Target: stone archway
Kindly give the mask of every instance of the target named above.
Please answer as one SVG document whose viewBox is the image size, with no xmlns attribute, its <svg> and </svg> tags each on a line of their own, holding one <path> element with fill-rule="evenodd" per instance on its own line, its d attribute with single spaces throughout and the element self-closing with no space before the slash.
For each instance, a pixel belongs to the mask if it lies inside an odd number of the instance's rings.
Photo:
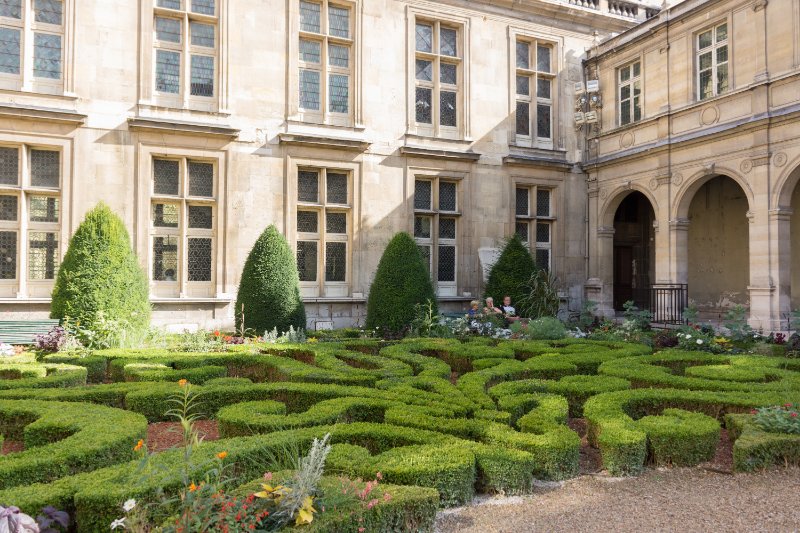
<svg viewBox="0 0 800 533">
<path fill-rule="evenodd" d="M 615 311 L 621 311 L 625 302 L 632 301 L 640 308 L 647 310 L 650 306 L 650 288 L 655 277 L 655 233 L 653 225 L 655 218 L 655 211 L 649 199 L 639 191 L 632 191 L 623 198 L 616 209 L 614 216 L 613 269 L 613 306 Z"/>
<path fill-rule="evenodd" d="M 688 224 L 686 263 L 685 270 L 688 284 L 689 298 L 707 318 L 719 318 L 728 309 L 736 305 L 749 305 L 750 268 L 749 245 L 749 203 L 747 194 L 737 181 L 725 175 L 716 175 L 705 179 L 688 202 L 686 217 Z"/>
</svg>

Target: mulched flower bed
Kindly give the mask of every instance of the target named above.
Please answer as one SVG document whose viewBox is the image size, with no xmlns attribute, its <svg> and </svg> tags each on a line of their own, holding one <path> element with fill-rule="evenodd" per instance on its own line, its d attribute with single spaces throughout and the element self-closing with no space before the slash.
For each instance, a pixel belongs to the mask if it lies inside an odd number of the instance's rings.
<svg viewBox="0 0 800 533">
<path fill-rule="evenodd" d="M 716 454 L 713 460 L 709 462 L 699 465 L 708 470 L 720 473 L 725 473 L 732 474 L 733 456 L 733 443 L 729 438 L 727 430 L 722 429 L 720 435 L 720 440 L 717 447 Z"/>
<path fill-rule="evenodd" d="M 150 452 L 157 452 L 172 448 L 179 447 L 182 443 L 182 430 L 179 422 L 161 422 L 148 425 L 147 438 L 147 447 Z M 195 426 L 201 438 L 206 441 L 219 440 L 217 420 L 199 420 L 195 422 Z"/>
<path fill-rule="evenodd" d="M 581 437 L 581 444 L 579 460 L 580 474 L 582 475 L 599 473 L 602 469 L 602 458 L 599 450 L 589 445 L 587 437 L 587 424 L 585 419 L 579 418 L 570 418 L 567 425 Z"/>
<path fill-rule="evenodd" d="M 0 455 L 7 455 L 11 453 L 19 452 L 24 450 L 24 443 L 21 441 L 17 441 L 5 439 L 2 444 L 2 447 L 0 447 Z"/>
</svg>

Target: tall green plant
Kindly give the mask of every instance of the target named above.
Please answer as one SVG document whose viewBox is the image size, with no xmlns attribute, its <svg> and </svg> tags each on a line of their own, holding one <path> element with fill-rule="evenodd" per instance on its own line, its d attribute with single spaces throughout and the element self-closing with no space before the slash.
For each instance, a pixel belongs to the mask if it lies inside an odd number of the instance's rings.
<svg viewBox="0 0 800 533">
<path fill-rule="evenodd" d="M 298 272 L 296 266 L 296 260 L 284 236 L 278 232 L 274 225 L 270 225 L 261 235 L 254 245 L 245 263 L 238 291 L 235 310 L 237 330 L 243 331 L 245 327 L 258 333 L 276 329 L 280 332 L 286 332 L 292 327 L 296 329 L 306 328 L 305 308 L 300 296 Z"/>
<path fill-rule="evenodd" d="M 527 300 L 528 292 L 526 286 L 537 270 L 530 252 L 523 243 L 520 237 L 516 234 L 508 239 L 499 258 L 491 268 L 485 289 L 484 298 L 493 297 L 497 305 L 501 302 L 504 296 L 510 296 L 513 304 L 518 306 L 517 311 L 520 316 L 526 316 L 529 309 L 519 308 L 520 304 Z"/>
<path fill-rule="evenodd" d="M 71 239 L 68 249 L 58 273 L 52 295 L 51 318 L 69 319 L 80 324 L 81 329 L 103 333 L 111 323 L 118 336 L 122 330 L 132 337 L 143 334 L 149 328 L 151 311 L 147 278 L 131 247 L 129 235 L 121 219 L 104 204 L 100 203 L 88 213 Z"/>
<path fill-rule="evenodd" d="M 387 246 L 380 261 L 370 292 L 368 301 L 366 327 L 370 329 L 379 329 L 383 333 L 394 335 L 403 333 L 408 329 L 415 317 L 415 305 L 432 302 L 432 313 L 436 314 L 436 298 L 428 269 L 414 240 L 408 233 L 402 232 L 395 235 Z"/>
<path fill-rule="evenodd" d="M 558 280 L 553 274 L 544 270 L 536 269 L 528 281 L 524 286 L 524 295 L 518 300 L 517 311 L 520 315 L 535 319 L 546 317 L 557 317 L 560 305 L 560 298 L 558 292 Z"/>
</svg>

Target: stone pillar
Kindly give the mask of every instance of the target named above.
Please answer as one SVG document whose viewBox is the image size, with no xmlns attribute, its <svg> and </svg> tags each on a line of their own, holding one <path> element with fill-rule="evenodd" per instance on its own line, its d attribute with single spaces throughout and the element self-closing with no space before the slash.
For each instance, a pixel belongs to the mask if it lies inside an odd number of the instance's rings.
<svg viewBox="0 0 800 533">
<path fill-rule="evenodd" d="M 770 274 L 772 285 L 774 289 L 771 305 L 771 320 L 768 330 L 773 331 L 787 329 L 787 319 L 791 312 L 791 258 L 792 254 L 791 225 L 792 209 L 784 207 L 779 207 L 768 212 L 770 232 Z"/>
<path fill-rule="evenodd" d="M 594 300 L 598 303 L 597 313 L 602 316 L 609 317 L 615 316 L 613 288 L 614 270 L 613 255 L 614 235 L 615 231 L 613 227 L 599 226 L 596 231 L 595 246 L 596 276 L 590 279 L 586 286 L 594 288 L 595 296 Z"/>
<path fill-rule="evenodd" d="M 678 219 L 673 219 L 669 221 L 669 233 L 670 245 L 672 252 L 669 259 L 672 282 L 680 284 L 688 284 L 688 240 L 689 220 L 684 218 Z"/>
<path fill-rule="evenodd" d="M 668 174 L 651 179 L 650 186 L 654 193 L 658 206 L 653 206 L 655 218 L 653 223 L 654 229 L 654 237 L 655 275 L 651 282 L 658 284 L 673 282 L 670 265 L 670 233 L 669 229 L 670 185 L 671 178 Z"/>
</svg>

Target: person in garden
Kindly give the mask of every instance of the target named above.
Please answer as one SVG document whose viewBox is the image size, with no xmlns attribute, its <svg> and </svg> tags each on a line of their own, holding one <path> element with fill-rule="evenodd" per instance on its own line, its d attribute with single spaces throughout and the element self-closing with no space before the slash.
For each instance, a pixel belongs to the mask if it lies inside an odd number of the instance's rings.
<svg viewBox="0 0 800 533">
<path fill-rule="evenodd" d="M 487 315 L 498 314 L 502 314 L 502 310 L 495 306 L 494 302 L 493 297 L 486 297 L 486 305 L 484 309 L 484 314 Z"/>
<path fill-rule="evenodd" d="M 479 306 L 479 302 L 475 300 L 474 300 L 470 302 L 470 308 L 468 312 L 468 318 L 475 318 L 479 316 L 480 314 Z"/>
</svg>

